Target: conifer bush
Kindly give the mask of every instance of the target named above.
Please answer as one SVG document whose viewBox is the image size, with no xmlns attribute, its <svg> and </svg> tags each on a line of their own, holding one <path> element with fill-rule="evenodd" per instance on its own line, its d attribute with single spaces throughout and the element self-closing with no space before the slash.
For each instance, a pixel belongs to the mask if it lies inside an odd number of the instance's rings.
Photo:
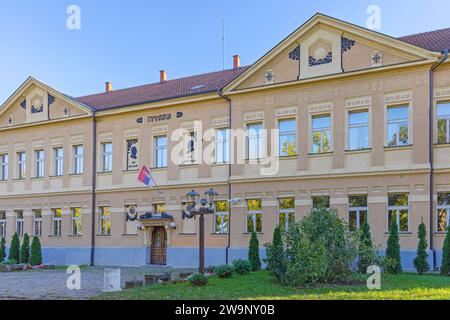
<svg viewBox="0 0 450 320">
<path fill-rule="evenodd" d="M 402 272 L 399 237 L 398 225 L 395 214 L 392 218 L 391 224 L 389 230 L 389 235 L 387 243 L 386 255 L 385 258 L 386 262 L 385 267 L 385 271 L 392 274 L 398 274 Z"/>
<path fill-rule="evenodd" d="M 366 273 L 369 266 L 374 264 L 376 257 L 376 255 L 372 240 L 369 222 L 368 224 L 367 218 L 366 221 L 361 225 L 359 233 L 358 264 L 358 271 L 361 273 Z"/>
<path fill-rule="evenodd" d="M 418 229 L 418 236 L 419 240 L 416 257 L 413 262 L 416 269 L 419 274 L 421 275 L 429 270 L 428 257 L 428 255 L 426 251 L 428 244 L 427 245 L 426 234 L 426 227 L 423 221 L 422 221 Z"/>
<path fill-rule="evenodd" d="M 284 247 L 281 229 L 278 225 L 274 230 L 272 243 L 265 244 L 266 250 L 266 257 L 267 269 L 276 280 L 281 281 L 285 275 L 287 270 L 287 256 Z"/>
<path fill-rule="evenodd" d="M 22 244 L 20 252 L 20 263 L 28 264 L 30 259 L 30 239 L 28 234 L 26 233 L 25 233 Z"/>
<path fill-rule="evenodd" d="M 450 269 L 450 225 L 447 229 L 447 234 L 444 243 L 443 248 L 443 252 L 441 270 L 441 274 L 444 275 L 449 275 Z"/>
<path fill-rule="evenodd" d="M 41 244 L 39 238 L 40 237 L 34 236 L 32 242 L 31 247 L 30 264 L 33 266 L 41 265 L 42 263 L 42 259 Z"/>
<path fill-rule="evenodd" d="M 253 231 L 250 239 L 248 255 L 249 259 L 248 259 L 252 267 L 252 271 L 257 271 L 261 269 L 261 262 L 259 252 L 259 243 L 256 232 L 254 231 Z"/>
<path fill-rule="evenodd" d="M 14 260 L 18 262 L 20 261 L 20 242 L 18 234 L 17 235 L 17 231 L 13 236 L 11 241 L 9 254 L 8 259 L 10 260 Z"/>
<path fill-rule="evenodd" d="M 6 257 L 6 240 L 3 236 L 0 242 L 0 263 L 3 262 Z"/>
</svg>

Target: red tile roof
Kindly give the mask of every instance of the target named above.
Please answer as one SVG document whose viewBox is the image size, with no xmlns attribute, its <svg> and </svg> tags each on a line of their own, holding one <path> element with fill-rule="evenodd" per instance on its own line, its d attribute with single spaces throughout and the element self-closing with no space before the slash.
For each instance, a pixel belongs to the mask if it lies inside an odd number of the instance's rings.
<svg viewBox="0 0 450 320">
<path fill-rule="evenodd" d="M 171 80 L 129 88 L 112 91 L 108 93 L 103 93 L 80 97 L 74 99 L 96 110 L 102 110 L 127 106 L 161 101 L 171 99 L 215 92 L 219 91 L 245 71 L 249 67 L 242 67 L 233 69 L 209 73 Z"/>
<path fill-rule="evenodd" d="M 431 51 L 440 52 L 444 50 L 450 49 L 450 28 L 446 28 L 448 29 L 444 29 L 422 33 L 400 37 L 397 39 L 408 43 Z"/>
</svg>

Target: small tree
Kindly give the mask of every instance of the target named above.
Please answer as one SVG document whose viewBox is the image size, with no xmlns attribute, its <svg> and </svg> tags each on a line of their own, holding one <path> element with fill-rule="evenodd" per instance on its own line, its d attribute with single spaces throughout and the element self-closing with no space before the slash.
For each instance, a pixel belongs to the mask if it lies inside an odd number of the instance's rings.
<svg viewBox="0 0 450 320">
<path fill-rule="evenodd" d="M 275 228 L 273 235 L 273 242 L 265 245 L 266 249 L 266 256 L 267 268 L 270 273 L 280 282 L 285 275 L 287 270 L 287 255 L 284 249 L 281 229 L 279 226 Z"/>
<path fill-rule="evenodd" d="M 368 267 L 374 263 L 375 257 L 375 252 L 372 241 L 370 226 L 367 220 L 361 225 L 360 232 L 358 254 L 358 271 L 362 273 L 366 273 Z"/>
<path fill-rule="evenodd" d="M 249 260 L 252 266 L 252 271 L 256 271 L 260 270 L 261 266 L 261 263 L 259 253 L 259 243 L 256 232 L 254 231 L 253 230 L 251 237 L 249 245 L 249 249 L 248 254 Z"/>
<path fill-rule="evenodd" d="M 6 240 L 3 236 L 0 242 L 0 262 L 2 262 L 6 257 Z"/>
<path fill-rule="evenodd" d="M 42 257 L 41 246 L 39 238 L 40 237 L 34 236 L 32 241 L 31 248 L 30 264 L 33 266 L 41 265 L 42 263 Z"/>
<path fill-rule="evenodd" d="M 20 252 L 20 263 L 28 264 L 30 259 L 30 239 L 28 234 L 26 233 L 25 233 L 22 244 Z"/>
<path fill-rule="evenodd" d="M 444 243 L 443 248 L 443 252 L 441 270 L 441 274 L 444 275 L 448 275 L 450 270 L 450 225 L 447 229 L 447 234 Z"/>
<path fill-rule="evenodd" d="M 390 234 L 387 242 L 386 257 L 389 263 L 387 263 L 387 269 L 386 271 L 393 274 L 397 274 L 402 272 L 401 259 L 400 254 L 400 250 L 399 237 L 397 220 L 395 215 L 393 215 L 391 223 L 389 230 Z"/>
<path fill-rule="evenodd" d="M 17 235 L 17 231 L 13 236 L 11 241 L 9 255 L 8 259 L 10 260 L 14 260 L 18 263 L 20 260 L 20 242 L 18 234 Z"/>
<path fill-rule="evenodd" d="M 427 259 L 428 259 L 428 255 L 426 251 L 428 244 L 426 238 L 426 227 L 424 223 L 422 221 L 418 229 L 418 236 L 419 240 L 416 257 L 413 262 L 416 269 L 419 274 L 421 275 L 429 270 L 429 265 Z"/>
</svg>

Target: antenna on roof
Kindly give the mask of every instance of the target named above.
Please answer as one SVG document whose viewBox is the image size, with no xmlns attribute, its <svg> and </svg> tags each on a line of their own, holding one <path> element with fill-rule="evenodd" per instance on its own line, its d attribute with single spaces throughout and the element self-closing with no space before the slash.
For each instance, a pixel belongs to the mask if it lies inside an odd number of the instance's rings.
<svg viewBox="0 0 450 320">
<path fill-rule="evenodd" d="M 225 70 L 225 21 L 226 20 L 222 19 L 222 62 L 223 70 Z"/>
</svg>

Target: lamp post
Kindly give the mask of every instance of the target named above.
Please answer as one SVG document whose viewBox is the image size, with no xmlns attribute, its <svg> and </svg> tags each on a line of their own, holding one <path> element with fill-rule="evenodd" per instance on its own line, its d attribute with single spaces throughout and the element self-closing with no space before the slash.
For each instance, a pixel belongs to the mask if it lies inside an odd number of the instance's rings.
<svg viewBox="0 0 450 320">
<path fill-rule="evenodd" d="M 211 188 L 204 193 L 204 197 L 200 199 L 200 196 L 197 192 L 193 190 L 187 193 L 186 196 L 189 202 L 185 211 L 183 214 L 183 219 L 188 218 L 188 219 L 195 218 L 195 216 L 199 216 L 199 272 L 204 273 L 205 269 L 204 265 L 205 253 L 205 241 L 204 214 L 214 214 L 215 210 L 214 206 L 214 202 L 218 194 L 216 191 Z"/>
</svg>

